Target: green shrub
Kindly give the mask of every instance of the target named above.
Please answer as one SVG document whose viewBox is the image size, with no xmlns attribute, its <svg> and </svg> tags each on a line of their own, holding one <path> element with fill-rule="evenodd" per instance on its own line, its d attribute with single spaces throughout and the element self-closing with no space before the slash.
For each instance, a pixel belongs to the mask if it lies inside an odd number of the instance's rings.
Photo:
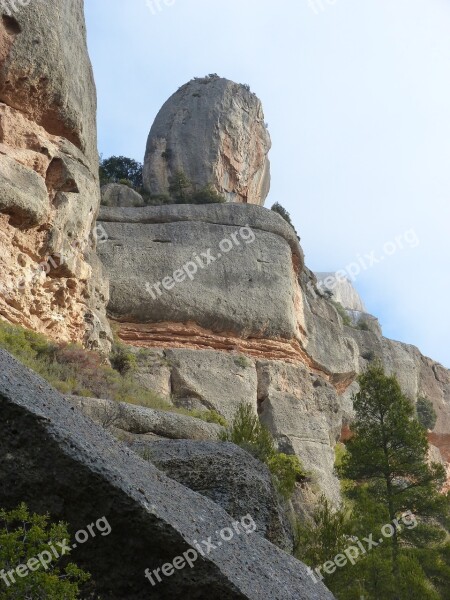
<svg viewBox="0 0 450 600">
<path fill-rule="evenodd" d="M 417 402 L 416 407 L 416 411 L 417 417 L 420 423 L 427 429 L 431 430 L 435 427 L 437 419 L 437 415 L 435 411 L 432 403 L 429 399 L 424 397 L 420 397 Z"/>
<path fill-rule="evenodd" d="M 126 346 L 117 342 L 113 345 L 110 357 L 111 366 L 122 375 L 132 372 L 137 369 L 137 362 L 136 355 L 129 351 Z"/>
<path fill-rule="evenodd" d="M 224 432 L 221 437 L 222 441 L 229 441 L 241 447 L 263 462 L 267 463 L 270 458 L 275 454 L 275 446 L 273 438 L 270 432 L 260 421 L 250 404 L 242 403 L 238 408 L 231 427 Z"/>
<path fill-rule="evenodd" d="M 278 214 L 287 222 L 293 227 L 293 226 L 292 220 L 290 214 L 281 204 L 277 202 L 271 208 L 272 211 L 277 213 Z"/>
<path fill-rule="evenodd" d="M 226 199 L 221 195 L 217 192 L 212 184 L 209 184 L 194 192 L 188 196 L 188 202 L 194 204 L 204 204 L 221 203 L 225 203 Z"/>
<path fill-rule="evenodd" d="M 289 499 L 294 491 L 296 482 L 307 477 L 306 473 L 299 459 L 295 456 L 277 452 L 272 434 L 260 421 L 250 404 L 242 403 L 237 411 L 232 424 L 220 437 L 221 440 L 231 442 L 239 446 L 267 465 L 272 475 L 273 482 L 277 490 L 285 499 Z"/>
<path fill-rule="evenodd" d="M 366 331 L 370 331 L 370 328 L 368 323 L 364 320 L 360 320 L 357 325 L 357 327 L 359 330 Z"/>
<path fill-rule="evenodd" d="M 135 160 L 122 156 L 112 156 L 106 159 L 100 159 L 99 173 L 100 177 L 100 184 L 104 185 L 108 183 L 114 183 L 126 181 L 125 185 L 130 185 L 135 189 L 141 188 L 143 184 L 143 165 Z"/>
<path fill-rule="evenodd" d="M 299 237 L 296 229 L 292 221 L 290 214 L 281 204 L 277 202 L 271 208 L 272 211 L 277 213 L 278 214 L 291 226 L 295 233 L 299 241 L 300 241 L 300 237 Z"/>
<path fill-rule="evenodd" d="M 238 366 L 244 369 L 251 367 L 252 365 L 251 361 L 245 356 L 244 355 L 240 355 L 234 359 L 234 363 Z"/>
<path fill-rule="evenodd" d="M 188 199 L 192 192 L 192 183 L 184 172 L 178 169 L 169 179 L 169 193 L 171 197 L 179 203 L 187 203 Z"/>
<path fill-rule="evenodd" d="M 344 308 L 339 302 L 332 300 L 332 303 L 341 317 L 345 326 L 352 327 L 353 325 L 351 320 L 348 314 Z"/>
<path fill-rule="evenodd" d="M 209 423 L 214 423 L 220 425 L 224 427 L 228 427 L 228 423 L 226 419 L 216 411 L 206 411 L 195 410 L 191 411 L 187 411 L 188 416 L 191 416 L 202 420 Z"/>
<path fill-rule="evenodd" d="M 274 479 L 274 482 L 281 495 L 287 499 L 291 497 L 295 489 L 296 482 L 307 478 L 307 474 L 297 456 L 293 455 L 288 455 L 281 453 L 276 453 L 268 459 L 267 463 Z"/>
<path fill-rule="evenodd" d="M 128 179 L 123 178 L 125 179 L 121 179 L 117 182 L 120 184 L 126 186 L 130 188 L 133 188 L 133 186 L 132 182 Z"/>
<path fill-rule="evenodd" d="M 40 553 L 47 551 L 54 556 L 49 543 L 58 549 L 58 543 L 69 542 L 70 538 L 66 523 L 49 523 L 49 517 L 30 513 L 25 504 L 21 504 L 18 508 L 11 511 L 0 510 L 0 568 L 7 572 L 27 563 L 31 559 L 36 559 Z M 14 575 L 15 582 L 8 586 L 4 582 L 0 582 L 0 600 L 36 599 L 55 599 L 74 600 L 80 597 L 80 586 L 90 579 L 90 575 L 79 568 L 73 563 L 68 562 L 67 557 L 62 556 L 53 560 L 49 569 L 45 570 L 41 563 L 34 564 L 34 570 L 29 570 L 25 577 Z"/>
</svg>

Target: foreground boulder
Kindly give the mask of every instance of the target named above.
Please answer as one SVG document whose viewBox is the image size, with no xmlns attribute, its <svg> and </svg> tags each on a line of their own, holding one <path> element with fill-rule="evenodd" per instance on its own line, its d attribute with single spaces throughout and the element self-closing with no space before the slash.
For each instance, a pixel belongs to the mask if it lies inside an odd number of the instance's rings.
<svg viewBox="0 0 450 600">
<path fill-rule="evenodd" d="M 163 106 L 156 118 L 149 135 L 144 165 L 144 184 L 150 194 L 168 194 L 171 178 L 181 171 L 199 188 L 212 184 L 217 191 L 225 197 L 228 202 L 234 202 L 263 205 L 270 188 L 270 166 L 268 155 L 271 145 L 261 102 L 245 85 L 240 85 L 216 75 L 193 80 L 180 88 Z"/>
<path fill-rule="evenodd" d="M 233 524 L 233 518 L 211 501 L 170 479 L 130 450 L 117 443 L 111 436 L 93 423 L 42 380 L 0 349 L 0 454 L 3 458 L 0 473 L 0 505 L 8 509 L 24 500 L 33 511 L 50 513 L 53 518 L 67 520 L 73 533 L 105 515 L 113 529 L 108 537 L 96 537 L 73 551 L 72 558 L 92 573 L 98 593 L 107 600 L 156 598 L 223 599 L 330 600 L 334 597 L 321 583 L 314 584 L 303 564 L 284 553 L 256 533 L 233 535 L 232 539 L 197 559 L 193 566 L 176 571 L 153 588 L 144 575 L 145 568 L 151 571 L 179 557 L 200 540 L 218 539 L 217 533 Z"/>
<path fill-rule="evenodd" d="M 167 474 L 171 478 L 214 501 L 236 519 L 245 514 L 253 514 L 259 533 L 284 550 L 291 553 L 293 549 L 293 532 L 286 513 L 286 508 L 282 504 L 274 488 L 268 467 L 234 444 L 221 442 L 169 441 L 158 441 L 154 442 L 135 442 L 129 445 L 132 449 Z"/>
</svg>

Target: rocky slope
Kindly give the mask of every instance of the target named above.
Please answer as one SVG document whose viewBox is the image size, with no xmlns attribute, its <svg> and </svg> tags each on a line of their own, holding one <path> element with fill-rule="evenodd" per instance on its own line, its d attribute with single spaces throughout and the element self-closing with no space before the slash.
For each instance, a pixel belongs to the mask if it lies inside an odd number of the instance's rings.
<svg viewBox="0 0 450 600">
<path fill-rule="evenodd" d="M 127 600 L 183 598 L 197 599 L 212 598 L 259 600 L 270 598 L 281 600 L 332 600 L 333 596 L 321 583 L 313 583 L 304 565 L 280 550 L 258 534 L 251 515 L 240 515 L 238 521 L 209 499 L 176 482 L 115 440 L 101 428 L 85 417 L 37 376 L 0 350 L 0 415 L 0 453 L 4 459 L 0 473 L 0 497 L 2 506 L 9 508 L 24 500 L 35 511 L 47 513 L 70 524 L 71 531 L 85 530 L 86 526 L 105 516 L 111 529 L 110 535 L 93 537 L 70 553 L 73 559 L 92 573 L 97 593 L 110 600 Z M 184 568 L 180 564 L 158 583 L 154 575 L 154 585 L 145 576 L 146 568 L 151 572 L 185 555 Z M 193 549 L 204 545 L 204 556 Z"/>
<path fill-rule="evenodd" d="M 96 143 L 96 96 L 91 67 L 87 52 L 82 0 L 52 2 L 46 0 L 21 6 L 11 14 L 1 7 L 0 32 L 0 315 L 7 320 L 40 332 L 60 341 L 80 341 L 91 347 L 105 347 L 109 329 L 105 316 L 105 304 L 108 298 L 108 284 L 99 277 L 93 282 L 100 269 L 95 253 L 96 239 L 93 230 L 99 205 L 98 162 Z"/>
<path fill-rule="evenodd" d="M 230 202 L 234 202 L 263 205 L 270 189 L 270 165 L 268 157 L 271 144 L 260 100 L 246 87 L 214 75 L 204 78 L 197 78 L 184 85 L 165 103 L 154 122 L 148 140 L 144 164 L 144 185 L 151 194 L 167 194 L 169 190 L 169 180 L 178 171 L 182 171 L 198 188 L 210 184 Z"/>
</svg>

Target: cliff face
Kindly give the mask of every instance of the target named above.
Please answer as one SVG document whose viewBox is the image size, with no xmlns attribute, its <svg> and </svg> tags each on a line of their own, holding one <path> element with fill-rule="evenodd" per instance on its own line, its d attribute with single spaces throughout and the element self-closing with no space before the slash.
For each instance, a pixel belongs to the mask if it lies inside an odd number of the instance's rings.
<svg viewBox="0 0 450 600">
<path fill-rule="evenodd" d="M 351 305 L 344 306 L 354 322 L 363 321 L 367 324 L 369 330 L 362 330 L 353 326 L 346 326 L 335 307 L 322 295 L 322 287 L 317 285 L 317 278 L 307 270 L 302 275 L 301 282 L 303 293 L 308 337 L 307 352 L 326 369 L 354 370 L 358 374 L 374 359 L 380 359 L 388 373 L 396 375 L 404 392 L 414 404 L 421 397 L 426 397 L 432 402 L 438 418 L 434 430 L 428 434 L 431 444 L 438 448 L 444 463 L 450 462 L 450 371 L 431 359 L 426 357 L 414 346 L 391 340 L 383 336 L 377 320 L 373 316 L 352 309 L 358 298 L 356 291 L 351 296 Z M 358 389 L 355 383 L 342 395 L 343 424 L 344 432 L 353 415 L 351 400 L 351 394 Z"/>
<path fill-rule="evenodd" d="M 231 421 L 240 402 L 250 402 L 271 429 L 279 444 L 286 452 L 297 454 L 329 496 L 337 502 L 340 487 L 333 473 L 334 455 L 333 448 L 341 433 L 342 413 L 340 396 L 354 380 L 357 364 L 356 357 L 352 366 L 338 356 L 334 365 L 325 363 L 308 351 L 309 338 L 304 294 L 298 282 L 304 270 L 303 254 L 294 231 L 278 214 L 260 207 L 236 205 L 209 205 L 132 208 L 101 208 L 100 222 L 110 240 L 99 248 L 100 256 L 111 282 L 110 316 L 117 322 L 119 338 L 131 346 L 150 348 L 162 353 L 165 359 L 159 367 L 152 366 L 153 379 L 161 390 L 168 387 L 161 384 L 161 372 L 167 381 L 172 399 L 177 405 L 191 408 L 214 409 Z"/>
<path fill-rule="evenodd" d="M 240 403 L 247 400 L 270 428 L 281 450 L 299 455 L 315 481 L 334 502 L 339 499 L 339 483 L 334 475 L 334 447 L 352 420 L 351 394 L 357 389 L 356 378 L 369 362 L 379 356 L 388 371 L 396 374 L 412 402 L 425 395 L 432 401 L 439 418 L 430 439 L 445 461 L 450 461 L 450 372 L 421 354 L 416 348 L 383 338 L 377 319 L 364 313 L 364 305 L 348 282 L 340 286 L 336 299 L 348 309 L 354 324 L 363 318 L 367 331 L 345 325 L 339 312 L 305 264 L 295 231 L 278 215 L 261 207 L 269 187 L 269 139 L 259 100 L 244 87 L 214 76 L 183 86 L 163 107 L 150 133 L 145 164 L 145 183 L 151 193 L 166 193 L 171 175 L 182 169 L 199 187 L 211 183 L 231 202 L 221 205 L 120 208 L 124 196 L 111 190 L 111 206 L 103 208 L 97 226 L 102 238 L 97 255 L 94 228 L 99 202 L 95 123 L 95 92 L 86 46 L 81 0 L 32 3 L 11 16 L 2 14 L 0 30 L 0 316 L 58 340 L 79 341 L 90 347 L 106 347 L 109 333 L 105 304 L 123 342 L 134 348 L 154 348 L 140 374 L 150 388 L 158 390 L 179 406 L 215 410 L 230 420 Z"/>
<path fill-rule="evenodd" d="M 148 140 L 144 166 L 144 185 L 151 194 L 168 194 L 169 180 L 178 171 L 182 171 L 198 188 L 210 184 L 230 202 L 263 205 L 270 188 L 270 166 L 268 155 L 271 145 L 270 137 L 265 123 L 261 102 L 247 87 L 216 76 L 212 76 L 201 79 L 195 79 L 181 87 L 164 105 L 154 121 Z"/>
<path fill-rule="evenodd" d="M 1 9 L 0 35 L 0 314 L 7 320 L 40 332 L 60 341 L 80 341 L 91 347 L 103 346 L 109 331 L 105 316 L 108 288 L 99 275 L 100 266 L 95 256 L 95 239 L 93 228 L 99 207 L 98 158 L 96 144 L 96 95 L 86 44 L 82 0 L 51 2 L 46 0 L 19 7 L 11 16 Z M 98 282 L 93 281 L 93 273 L 99 274 Z"/>
<path fill-rule="evenodd" d="M 147 381 L 156 388 L 167 390 L 176 405 L 190 408 L 213 409 L 230 420 L 242 401 L 250 402 L 273 433 L 282 451 L 298 454 L 320 488 L 336 503 L 339 497 L 339 483 L 334 474 L 334 445 L 346 432 L 353 415 L 351 396 L 357 390 L 356 377 L 376 356 L 381 359 L 389 373 L 396 373 L 405 393 L 415 402 L 420 395 L 432 400 L 439 417 L 431 439 L 447 461 L 450 411 L 450 373 L 441 366 L 422 356 L 416 348 L 384 338 L 376 318 L 356 309 L 365 307 L 351 284 L 346 282 L 340 298 L 355 324 L 363 320 L 367 330 L 345 325 L 340 313 L 316 278 L 304 265 L 303 254 L 293 231 L 279 215 L 260 207 L 220 205 L 131 208 L 102 208 L 100 225 L 108 232 L 109 242 L 100 247 L 100 256 L 111 281 L 110 315 L 118 324 L 119 337 L 130 346 L 152 348 L 164 358 L 158 367 L 152 360 L 151 375 L 146 372 Z"/>
</svg>

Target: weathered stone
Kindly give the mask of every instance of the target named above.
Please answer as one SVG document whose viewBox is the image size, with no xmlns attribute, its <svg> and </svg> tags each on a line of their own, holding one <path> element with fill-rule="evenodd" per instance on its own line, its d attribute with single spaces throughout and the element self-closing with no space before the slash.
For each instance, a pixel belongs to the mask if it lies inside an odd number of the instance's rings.
<svg viewBox="0 0 450 600">
<path fill-rule="evenodd" d="M 288 454 L 296 454 L 301 460 L 306 470 L 311 471 L 313 480 L 336 505 L 339 501 L 339 482 L 334 474 L 334 445 L 341 435 L 342 415 L 339 400 L 334 388 L 324 380 L 306 369 L 304 365 L 290 365 L 285 363 L 269 361 L 265 362 L 257 362 L 258 376 L 258 397 L 260 418 L 269 428 L 278 444 L 279 450 Z"/>
<path fill-rule="evenodd" d="M 112 183 L 106 185 L 101 188 L 101 202 L 103 206 L 112 207 L 141 207 L 145 205 L 144 201 L 141 195 L 127 185 Z"/>
<path fill-rule="evenodd" d="M 236 518 L 249 514 L 255 515 L 259 534 L 289 553 L 293 551 L 293 530 L 286 513 L 288 508 L 282 505 L 273 486 L 269 470 L 265 465 L 234 444 L 219 442 L 158 441 L 156 442 L 138 442 L 130 444 L 131 449 L 139 454 L 167 474 L 170 478 L 207 497 L 222 507 L 227 513 Z"/>
<path fill-rule="evenodd" d="M 128 347 L 128 351 L 136 355 L 136 368 L 133 373 L 133 377 L 141 386 L 150 391 L 152 391 L 161 396 L 168 402 L 172 403 L 171 365 L 164 351 L 155 349 L 146 349 L 144 350 L 132 347 Z"/>
<path fill-rule="evenodd" d="M 329 290 L 332 294 L 333 300 L 338 302 L 346 309 L 362 312 L 367 312 L 362 299 L 348 278 L 341 273 L 337 272 L 327 272 L 323 273 L 315 273 L 317 278 L 319 287 L 323 290 Z"/>
<path fill-rule="evenodd" d="M 98 160 L 96 137 L 96 97 L 90 62 L 87 52 L 82 0 L 20 3 L 13 12 L 3 8 L 0 22 L 0 313 L 6 320 L 40 332 L 58 341 L 75 341 L 104 350 L 110 347 L 111 333 L 105 317 L 105 304 L 97 293 L 97 289 L 106 287 L 104 282 L 90 283 L 94 273 L 101 274 L 97 266 L 88 264 L 86 257 L 95 258 L 95 241 L 92 231 L 99 207 Z"/>
<path fill-rule="evenodd" d="M 173 398 L 176 405 L 194 409 L 213 410 L 224 416 L 231 423 L 240 404 L 248 403 L 254 406 L 255 414 L 257 407 L 257 375 L 254 361 L 243 356 L 208 350 L 173 349 L 175 350 L 166 350 L 165 354 L 172 367 L 171 380 Z"/>
<path fill-rule="evenodd" d="M 142 600 L 150 595 L 155 599 L 182 598 L 200 599 L 212 598 L 261 600 L 268 597 L 277 600 L 331 600 L 334 596 L 320 583 L 313 583 L 303 564 L 290 557 L 259 535 L 241 533 L 195 562 L 193 568 L 183 568 L 154 587 L 144 577 L 145 569 L 153 570 L 181 555 L 200 541 L 220 537 L 214 533 L 232 525 L 234 519 L 210 500 L 170 479 L 121 444 L 83 415 L 43 381 L 0 349 L 0 455 L 4 458 L 0 472 L 0 505 L 8 510 L 24 500 L 33 512 L 50 513 L 52 519 L 67 521 L 72 533 L 105 516 L 112 529 L 108 536 L 97 536 L 71 553 L 74 561 L 92 573 L 98 595 L 110 599 Z"/>
<path fill-rule="evenodd" d="M 162 438 L 200 440 L 217 440 L 223 428 L 213 423 L 208 423 L 199 419 L 184 415 L 161 410 L 156 410 L 140 406 L 99 399 L 85 398 L 70 396 L 66 398 L 96 422 L 107 428 L 112 428 L 129 433 L 135 436 L 156 435 Z"/>
<path fill-rule="evenodd" d="M 3 49 L 0 53 L 0 102 L 17 109 L 52 135 L 64 138 L 80 149 L 88 159 L 92 170 L 99 163 L 96 145 L 96 96 L 92 70 L 87 51 L 85 26 L 82 0 L 50 2 L 46 0 L 19 5 L 12 15 L 3 15 L 0 25 Z"/>
<path fill-rule="evenodd" d="M 47 190 L 44 179 L 34 171 L 24 166 L 7 156 L 0 154 L 0 211 L 13 215 L 18 226 L 21 227 L 42 224 L 48 218 L 50 211 L 50 204 Z M 30 195 L 30 190 L 34 191 Z"/>
<path fill-rule="evenodd" d="M 179 89 L 163 106 L 156 118 L 149 135 L 144 165 L 144 185 L 151 194 L 168 194 L 171 176 L 182 170 L 198 188 L 210 184 L 230 202 L 236 202 L 263 205 L 270 188 L 270 164 L 268 158 L 271 143 L 260 100 L 244 86 L 218 77 L 209 77 L 191 81 Z"/>
<path fill-rule="evenodd" d="M 296 278 L 291 245 L 294 241 L 289 226 L 275 213 L 258 207 L 223 205 L 219 206 L 184 207 L 186 220 L 181 221 L 179 215 L 171 222 L 159 222 L 172 214 L 166 207 L 151 207 L 143 209 L 102 209 L 102 225 L 108 233 L 110 241 L 99 248 L 100 255 L 111 282 L 110 315 L 124 323 L 193 322 L 208 331 L 233 333 L 242 338 L 255 337 L 291 340 L 300 334 L 296 311 Z M 120 222 L 130 215 L 132 221 L 138 217 L 145 222 Z M 172 279 L 168 290 L 161 286 L 168 276 Z M 295 247 L 299 256 L 298 243 L 295 239 Z M 180 276 L 180 284 L 172 278 Z"/>
</svg>

